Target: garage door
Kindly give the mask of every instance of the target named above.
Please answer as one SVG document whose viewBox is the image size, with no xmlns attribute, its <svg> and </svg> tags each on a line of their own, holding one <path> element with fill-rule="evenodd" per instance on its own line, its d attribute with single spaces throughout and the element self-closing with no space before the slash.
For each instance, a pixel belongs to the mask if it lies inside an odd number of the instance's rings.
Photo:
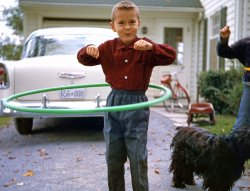
<svg viewBox="0 0 250 191">
<path fill-rule="evenodd" d="M 110 28 L 109 22 L 110 22 L 109 20 L 97 19 L 81 19 L 57 18 L 44 18 L 42 28 L 60 27 L 95 27 Z"/>
</svg>

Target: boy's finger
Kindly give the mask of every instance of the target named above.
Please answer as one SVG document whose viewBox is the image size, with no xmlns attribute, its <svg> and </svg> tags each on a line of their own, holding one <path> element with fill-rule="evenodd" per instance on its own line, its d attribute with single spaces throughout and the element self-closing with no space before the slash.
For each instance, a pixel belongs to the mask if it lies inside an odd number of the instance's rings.
<svg viewBox="0 0 250 191">
<path fill-rule="evenodd" d="M 99 56 L 99 51 L 98 51 L 96 52 L 95 53 L 94 58 L 96 58 L 96 60 Z"/>
</svg>

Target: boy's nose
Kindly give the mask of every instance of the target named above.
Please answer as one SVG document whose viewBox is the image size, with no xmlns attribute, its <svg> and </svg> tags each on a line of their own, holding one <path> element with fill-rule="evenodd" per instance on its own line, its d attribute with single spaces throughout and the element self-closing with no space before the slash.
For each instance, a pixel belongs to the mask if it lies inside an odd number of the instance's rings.
<svg viewBox="0 0 250 191">
<path fill-rule="evenodd" d="M 128 24 L 126 24 L 125 29 L 130 29 L 130 25 Z"/>
</svg>

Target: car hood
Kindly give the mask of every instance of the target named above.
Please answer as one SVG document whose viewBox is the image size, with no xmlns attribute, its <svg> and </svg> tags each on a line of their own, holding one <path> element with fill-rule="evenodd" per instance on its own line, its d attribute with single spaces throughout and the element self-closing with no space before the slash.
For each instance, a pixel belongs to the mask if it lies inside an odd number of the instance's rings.
<svg viewBox="0 0 250 191">
<path fill-rule="evenodd" d="M 15 64 L 15 76 L 14 80 L 15 88 L 15 94 L 18 93 L 38 89 L 54 87 L 87 84 L 101 83 L 105 83 L 105 78 L 102 69 L 100 65 L 91 67 L 80 64 L 77 60 L 75 55 L 68 56 L 48 56 L 24 59 L 19 62 Z M 98 88 L 88 88 L 84 90 L 84 96 L 81 98 L 73 98 L 76 99 L 93 100 L 97 93 L 99 93 Z M 50 100 L 62 100 L 61 91 L 57 91 L 53 92 L 46 92 L 46 94 Z M 24 100 L 40 100 L 44 93 L 40 93 L 18 98 Z M 106 96 L 109 91 L 107 87 L 103 96 L 107 97 Z"/>
</svg>

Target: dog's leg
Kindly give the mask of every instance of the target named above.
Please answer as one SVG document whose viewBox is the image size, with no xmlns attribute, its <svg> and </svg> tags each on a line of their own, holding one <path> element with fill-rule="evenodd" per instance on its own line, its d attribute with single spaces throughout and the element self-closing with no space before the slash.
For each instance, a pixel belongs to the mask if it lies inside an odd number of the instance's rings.
<svg viewBox="0 0 250 191">
<path fill-rule="evenodd" d="M 184 183 L 183 184 L 183 179 L 182 175 L 183 177 L 182 173 L 180 169 L 177 169 L 173 170 L 173 176 L 172 187 L 180 188 L 184 188 L 186 187 Z"/>
<path fill-rule="evenodd" d="M 184 178 L 184 183 L 188 185 L 196 185 L 194 180 L 193 169 L 191 165 L 192 164 L 187 164 L 186 166 L 185 164 L 185 169 L 183 173 L 185 174 L 183 174 Z"/>
<path fill-rule="evenodd" d="M 170 173 L 172 170 L 173 174 L 172 186 L 178 188 L 184 188 L 186 187 L 184 183 L 184 176 L 183 178 L 184 172 L 183 173 L 184 165 L 183 167 L 184 161 L 181 160 L 181 156 L 179 155 L 177 151 L 178 149 L 175 148 L 173 152 L 172 159 L 170 166 Z"/>
</svg>

